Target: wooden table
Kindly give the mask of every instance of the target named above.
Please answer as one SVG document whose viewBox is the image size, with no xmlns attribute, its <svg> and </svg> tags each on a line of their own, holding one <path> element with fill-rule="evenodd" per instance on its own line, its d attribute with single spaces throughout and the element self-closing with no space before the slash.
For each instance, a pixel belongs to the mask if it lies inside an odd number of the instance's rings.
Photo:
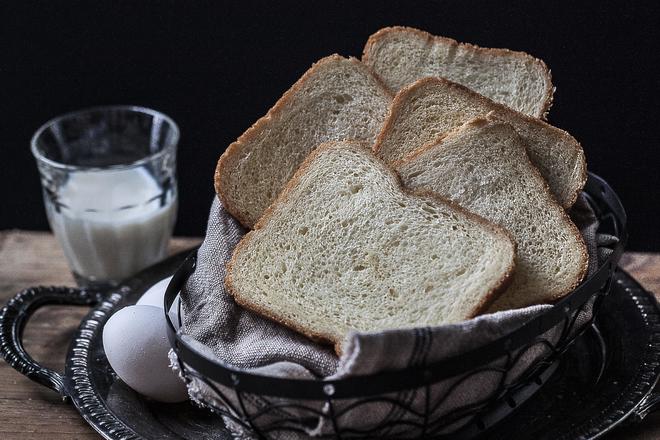
<svg viewBox="0 0 660 440">
<path fill-rule="evenodd" d="M 4 361 L 0 361 L 0 439 L 95 439 L 99 437 L 82 419 L 72 406 L 61 402 L 57 394 L 29 380 L 9 367 Z M 49 233 L 17 231 L 0 231 L 0 305 L 4 304 L 10 297 L 23 288 L 36 285 L 74 285 L 62 253 L 53 236 Z M 53 306 L 38 311 L 28 325 L 24 335 L 26 349 L 38 361 L 51 368 L 61 370 L 69 341 L 79 322 L 87 312 L 86 308 L 62 306 Z M 622 264 L 646 289 L 660 294 L 660 253 L 629 253 L 624 256 Z M 650 415 L 641 426 L 620 429 L 604 439 L 655 440 L 660 439 L 660 413 Z M 199 238 L 177 238 L 172 241 L 170 249 L 173 253 L 199 243 Z"/>
</svg>

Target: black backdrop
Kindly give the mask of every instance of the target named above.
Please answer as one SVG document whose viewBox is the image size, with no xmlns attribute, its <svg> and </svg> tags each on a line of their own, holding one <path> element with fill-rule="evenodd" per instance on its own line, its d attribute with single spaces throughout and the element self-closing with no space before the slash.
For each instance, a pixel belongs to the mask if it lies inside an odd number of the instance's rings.
<svg viewBox="0 0 660 440">
<path fill-rule="evenodd" d="M 190 1 L 26 2 L 17 0 L 0 4 L 0 228 L 47 229 L 40 193 L 38 175 L 27 144 L 34 129 L 54 115 L 92 105 L 130 103 L 152 107 L 171 115 L 183 130 L 179 150 L 180 208 L 176 234 L 202 236 L 213 192 L 212 177 L 216 160 L 224 148 L 265 112 L 315 60 L 332 53 L 359 56 L 366 37 L 382 26 L 399 24 L 412 26 L 484 46 L 524 50 L 548 62 L 557 88 L 549 122 L 571 132 L 584 146 L 590 169 L 606 178 L 621 196 L 628 211 L 631 234 L 630 249 L 660 251 L 658 149 L 660 81 L 656 68 L 660 59 L 660 14 L 655 2 L 457 1 L 404 1 L 194 2 Z"/>
</svg>

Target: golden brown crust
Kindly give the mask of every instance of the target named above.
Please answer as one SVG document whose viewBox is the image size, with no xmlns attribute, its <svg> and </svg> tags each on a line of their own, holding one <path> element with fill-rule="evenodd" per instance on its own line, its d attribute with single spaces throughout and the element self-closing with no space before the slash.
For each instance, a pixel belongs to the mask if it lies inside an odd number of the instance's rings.
<svg viewBox="0 0 660 440">
<path fill-rule="evenodd" d="M 242 238 L 232 253 L 232 257 L 226 268 L 225 286 L 236 302 L 245 308 L 287 327 L 305 336 L 311 340 L 316 342 L 335 346 L 335 351 L 339 356 L 340 352 L 336 348 L 341 346 L 342 341 L 332 335 L 317 333 L 309 330 L 300 326 L 294 322 L 275 315 L 240 296 L 234 288 L 232 278 L 233 267 L 238 254 L 243 247 L 248 243 L 250 238 L 254 233 L 267 225 L 274 212 L 274 208 L 278 205 L 286 203 L 289 199 L 290 192 L 299 184 L 300 180 L 315 159 L 324 151 L 331 148 L 336 142 L 327 142 L 320 145 L 307 156 L 294 175 L 287 183 L 276 199 L 264 212 L 251 231 Z M 341 142 L 345 144 L 351 143 L 364 149 L 368 149 L 368 144 L 357 141 Z"/>
<path fill-rule="evenodd" d="M 343 335 L 339 338 L 334 335 L 317 333 L 301 327 L 296 323 L 278 316 L 252 303 L 246 298 L 240 296 L 233 285 L 232 277 L 233 267 L 239 253 L 247 244 L 255 232 L 267 226 L 277 206 L 287 203 L 291 192 L 298 184 L 316 158 L 325 151 L 335 148 L 340 144 L 347 148 L 368 152 L 372 152 L 367 142 L 355 141 L 334 141 L 321 144 L 307 156 L 292 178 L 288 182 L 276 199 L 267 209 L 255 225 L 253 230 L 244 236 L 234 250 L 230 261 L 227 265 L 225 284 L 227 290 L 234 298 L 238 304 L 265 317 L 288 327 L 304 335 L 314 341 L 335 345 L 335 352 L 340 356 Z M 454 202 L 429 191 L 411 191 L 404 188 L 398 175 L 379 158 L 373 154 L 369 154 L 375 161 L 382 166 L 383 170 L 390 175 L 402 193 L 411 196 L 431 199 L 440 204 L 444 204 L 481 224 L 496 234 L 502 236 L 512 244 L 514 256 L 516 245 L 509 232 L 503 228 L 465 209 Z M 511 279 L 515 268 L 515 263 L 512 257 L 508 270 L 503 274 L 498 283 L 484 298 L 477 308 L 469 317 L 475 316 L 483 310 L 485 306 L 493 302 L 502 292 Z"/>
<path fill-rule="evenodd" d="M 471 126 L 477 127 L 486 125 L 495 120 L 504 124 L 509 125 L 504 121 L 498 120 L 492 111 L 485 116 L 479 116 L 474 118 L 451 130 L 440 134 L 433 140 L 424 144 L 406 155 L 402 159 L 392 162 L 391 167 L 395 170 L 408 163 L 427 152 L 439 146 L 445 139 L 453 136 Z"/>
<path fill-rule="evenodd" d="M 556 91 L 556 87 L 552 83 L 552 74 L 550 69 L 546 65 L 549 85 L 546 91 L 546 97 L 544 103 L 544 105 L 541 110 L 542 114 L 541 113 L 540 119 L 547 121 L 548 115 L 554 103 L 554 92 Z M 544 65 L 545 67 L 545 63 L 541 60 L 540 60 Z"/>
<path fill-rule="evenodd" d="M 304 336 L 314 342 L 324 345 L 333 345 L 335 349 L 335 353 L 339 356 L 341 352 L 338 348 L 341 344 L 334 338 L 328 335 L 315 332 L 300 326 L 294 321 L 275 315 L 268 310 L 253 303 L 241 296 L 236 294 L 230 281 L 228 285 L 226 280 L 225 285 L 237 304 L 246 309 L 258 314 L 265 318 L 291 329 Z"/>
<path fill-rule="evenodd" d="M 559 209 L 558 210 L 564 221 L 566 227 L 571 230 L 571 233 L 580 247 L 581 265 L 577 276 L 574 282 L 565 290 L 554 295 L 553 300 L 557 300 L 572 292 L 582 281 L 588 270 L 589 257 L 586 245 L 580 231 L 570 218 L 568 214 L 554 196 L 548 184 L 538 169 L 533 164 L 525 149 L 525 157 L 528 163 L 531 167 L 532 171 L 543 186 L 545 191 L 552 201 Z"/>
<path fill-rule="evenodd" d="M 349 61 L 357 66 L 374 79 L 385 95 L 393 97 L 391 93 L 385 86 L 380 78 L 373 74 L 371 70 L 359 60 L 353 57 L 345 58 L 337 54 L 334 54 L 323 58 L 312 65 L 279 99 L 273 107 L 269 109 L 265 116 L 261 117 L 234 142 L 230 144 L 223 154 L 219 158 L 214 175 L 214 188 L 225 209 L 243 225 L 247 228 L 252 228 L 252 224 L 247 218 L 244 212 L 237 206 L 233 202 L 223 189 L 223 180 L 228 179 L 231 172 L 230 162 L 240 155 L 248 143 L 254 139 L 272 119 L 276 117 L 287 105 L 308 80 L 325 64 L 341 61 Z"/>
<path fill-rule="evenodd" d="M 368 38 L 367 42 L 364 47 L 361 59 L 364 63 L 370 65 L 369 58 L 373 48 L 379 41 L 391 33 L 404 33 L 413 34 L 421 39 L 426 40 L 427 44 L 442 44 L 452 47 L 463 47 L 475 53 L 517 58 L 529 61 L 537 64 L 546 77 L 545 99 L 541 107 L 539 117 L 545 120 L 553 102 L 554 87 L 552 84 L 552 79 L 551 72 L 544 61 L 525 52 L 521 51 L 515 51 L 504 48 L 485 48 L 474 44 L 459 42 L 451 38 L 442 36 L 437 36 L 425 31 L 411 27 L 401 26 L 394 26 L 382 28 Z M 390 90 L 394 93 L 398 92 L 395 90 Z M 375 77 L 379 75 L 374 72 Z"/>
<path fill-rule="evenodd" d="M 434 192 L 429 190 L 419 189 L 410 190 L 403 186 L 400 179 L 397 174 L 397 179 L 403 192 L 413 196 L 430 198 L 440 203 L 445 204 L 488 229 L 495 234 L 501 236 L 507 240 L 512 244 L 513 256 L 511 263 L 507 269 L 502 275 L 493 289 L 484 296 L 482 300 L 469 315 L 467 319 L 473 318 L 484 312 L 498 298 L 503 294 L 508 286 L 512 281 L 515 270 L 515 257 L 517 249 L 517 245 L 510 232 L 504 228 L 465 208 L 457 203 Z"/>
<path fill-rule="evenodd" d="M 543 190 L 562 217 L 565 227 L 570 230 L 576 241 L 580 247 L 580 268 L 575 280 L 565 290 L 554 294 L 548 301 L 554 302 L 562 298 L 573 291 L 582 281 L 587 272 L 588 268 L 589 258 L 586 245 L 580 232 L 569 216 L 556 199 L 545 179 L 530 159 L 525 148 L 523 149 L 524 155 L 523 159 L 528 166 L 531 172 L 542 186 Z M 450 131 L 439 135 L 435 140 L 428 143 L 411 152 L 404 159 L 394 162 L 392 166 L 395 170 L 408 163 L 415 160 L 420 156 L 436 148 L 441 148 L 444 141 L 451 136 L 466 129 L 469 126 L 480 127 L 493 122 L 511 126 L 505 121 L 498 119 L 494 112 L 490 112 L 486 117 L 477 117 Z M 520 306 L 523 307 L 539 304 L 536 302 L 530 302 Z M 492 305 L 493 300 L 482 308 L 482 312 Z"/>
<path fill-rule="evenodd" d="M 214 175 L 214 185 L 217 196 L 223 206 L 232 216 L 238 220 L 241 225 L 248 229 L 252 228 L 248 220 L 238 208 L 235 208 L 229 198 L 223 193 L 221 180 L 222 180 L 222 170 L 226 166 L 222 163 L 226 153 L 228 158 L 233 153 L 229 151 L 235 143 L 234 141 L 225 151 L 218 161 Z"/>
<path fill-rule="evenodd" d="M 574 204 L 583 188 L 587 178 L 586 163 L 583 150 L 579 142 L 568 133 L 541 120 L 516 111 L 502 104 L 497 103 L 483 96 L 460 84 L 438 77 L 428 77 L 419 80 L 401 89 L 395 96 L 388 111 L 385 121 L 373 147 L 373 151 L 379 156 L 383 146 L 383 141 L 392 129 L 407 99 L 423 87 L 436 84 L 455 89 L 471 98 L 489 107 L 487 115 L 491 114 L 497 117 L 501 115 L 521 119 L 530 124 L 555 132 L 558 137 L 564 138 L 580 159 L 580 177 L 577 187 L 573 188 L 567 203 L 563 205 L 566 210 Z"/>
</svg>

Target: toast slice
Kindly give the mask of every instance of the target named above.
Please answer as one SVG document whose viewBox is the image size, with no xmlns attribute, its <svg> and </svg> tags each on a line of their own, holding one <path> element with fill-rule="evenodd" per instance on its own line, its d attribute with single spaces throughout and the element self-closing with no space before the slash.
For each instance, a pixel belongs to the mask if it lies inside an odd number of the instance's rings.
<svg viewBox="0 0 660 440">
<path fill-rule="evenodd" d="M 566 132 L 537 119 L 527 116 L 496 103 L 460 85 L 441 78 L 424 78 L 399 91 L 394 100 L 387 119 L 374 147 L 377 154 L 390 164 L 402 159 L 412 151 L 436 139 L 438 135 L 452 130 L 473 118 L 488 115 L 491 111 L 500 119 L 510 124 L 525 141 L 530 158 L 546 180 L 556 198 L 565 209 L 573 205 L 585 183 L 587 175 L 584 153 L 579 143 Z"/>
<path fill-rule="evenodd" d="M 550 71 L 543 61 L 526 53 L 502 49 L 483 48 L 470 44 L 460 43 L 450 38 L 435 36 L 417 29 L 406 27 L 386 27 L 370 36 L 364 48 L 362 61 L 373 69 L 391 91 L 395 93 L 402 88 L 424 77 L 442 77 L 465 86 L 478 93 L 520 112 L 533 117 L 544 118 L 552 104 L 553 90 Z"/>
<path fill-rule="evenodd" d="M 542 303 L 552 303 L 572 291 L 582 280 L 586 273 L 588 262 L 587 250 L 579 231 L 553 197 L 544 179 L 528 158 L 523 141 L 509 124 L 492 119 L 477 118 L 467 123 L 433 143 L 428 144 L 413 153 L 396 167 L 405 188 L 432 191 L 501 226 L 510 232 L 517 244 L 516 271 L 511 284 L 492 306 L 490 310 L 504 310 Z"/>
<path fill-rule="evenodd" d="M 335 344 L 336 349 L 350 330 L 371 331 L 452 323 L 472 317 L 485 310 L 506 286 L 513 272 L 515 247 L 511 238 L 503 229 L 435 195 L 414 195 L 403 190 L 395 173 L 373 155 L 366 144 L 344 141 L 324 144 L 309 156 L 275 202 L 236 248 L 228 267 L 226 286 L 239 304 L 292 328 L 315 340 Z"/>
<path fill-rule="evenodd" d="M 356 59 L 332 55 L 317 62 L 289 89 L 267 113 L 233 143 L 229 146 L 218 162 L 215 174 L 215 189 L 226 209 L 246 227 L 251 228 L 264 211 L 275 199 L 281 190 L 313 148 L 326 141 L 349 139 L 365 140 L 372 143 L 379 131 L 386 115 L 392 96 L 366 66 Z"/>
</svg>

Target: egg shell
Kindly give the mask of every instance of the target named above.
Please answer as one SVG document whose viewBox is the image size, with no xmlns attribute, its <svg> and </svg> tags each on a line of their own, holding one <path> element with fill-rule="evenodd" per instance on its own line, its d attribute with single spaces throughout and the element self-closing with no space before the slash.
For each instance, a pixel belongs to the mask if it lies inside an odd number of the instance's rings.
<svg viewBox="0 0 660 440">
<path fill-rule="evenodd" d="M 148 305 L 135 305 L 123 308 L 112 315 L 105 325 L 103 331 L 103 343 L 106 356 L 115 373 L 128 385 L 137 392 L 155 400 L 163 402 L 180 402 L 188 399 L 186 386 L 169 367 L 168 354 L 170 347 L 166 331 L 166 324 L 162 308 Z"/>
<path fill-rule="evenodd" d="M 150 305 L 164 309 L 164 298 L 167 287 L 173 277 L 171 276 L 160 281 L 149 288 L 140 298 L 135 305 Z M 180 297 L 177 296 L 171 306 L 169 312 L 170 317 L 176 328 L 178 328 L 179 318 L 179 309 Z"/>
<path fill-rule="evenodd" d="M 164 308 L 164 298 L 165 292 L 170 281 L 174 277 L 170 276 L 162 280 L 155 284 L 146 291 L 140 298 L 135 305 L 149 305 L 157 307 Z"/>
</svg>

